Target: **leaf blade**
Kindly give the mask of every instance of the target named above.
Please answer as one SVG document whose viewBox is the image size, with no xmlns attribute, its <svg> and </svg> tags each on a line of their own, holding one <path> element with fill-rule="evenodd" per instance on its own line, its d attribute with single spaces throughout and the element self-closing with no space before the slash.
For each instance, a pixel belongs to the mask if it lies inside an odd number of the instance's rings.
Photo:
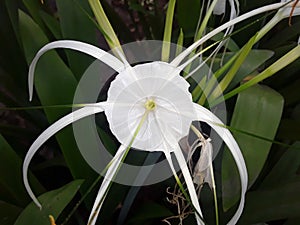
<svg viewBox="0 0 300 225">
<path fill-rule="evenodd" d="M 256 85 L 239 94 L 234 111 L 231 123 L 231 127 L 241 130 L 246 130 L 259 136 L 270 139 L 274 138 L 281 119 L 283 107 L 283 100 L 282 96 L 268 87 Z M 254 183 L 264 165 L 271 147 L 272 143 L 241 133 L 233 133 L 241 149 L 246 163 L 249 177 L 248 188 Z M 238 196 L 240 188 L 237 169 L 233 168 L 234 162 L 229 153 L 225 151 L 223 156 L 222 167 L 222 181 L 223 203 L 223 207 L 226 211 L 238 201 Z"/>
<path fill-rule="evenodd" d="M 84 180 L 76 180 L 60 188 L 46 193 L 42 195 L 38 198 L 43 207 L 41 211 L 33 202 L 28 205 L 20 215 L 16 221 L 14 225 L 23 225 L 27 224 L 36 225 L 50 225 L 49 219 L 49 215 L 51 215 L 56 219 L 71 200 L 79 189 Z"/>
</svg>

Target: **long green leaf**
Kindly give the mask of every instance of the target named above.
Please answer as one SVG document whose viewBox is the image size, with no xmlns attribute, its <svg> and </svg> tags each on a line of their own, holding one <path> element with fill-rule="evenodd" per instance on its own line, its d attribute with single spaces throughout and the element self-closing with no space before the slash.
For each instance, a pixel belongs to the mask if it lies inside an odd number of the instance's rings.
<svg viewBox="0 0 300 225">
<path fill-rule="evenodd" d="M 214 10 L 216 3 L 217 5 L 218 0 L 214 0 L 210 5 L 207 11 L 206 12 L 206 13 L 200 26 L 194 39 L 194 41 L 196 41 L 200 39 L 204 33 L 205 29 L 207 28 L 208 22 L 213 12 L 213 8 Z"/>
<path fill-rule="evenodd" d="M 228 85 L 227 89 L 230 90 L 234 88 L 238 84 L 248 75 L 249 75 L 270 58 L 273 54 L 273 52 L 268 50 L 251 50 L 244 61 L 236 72 L 230 83 Z M 215 58 L 213 65 L 213 71 L 215 71 L 214 75 L 217 79 L 223 75 L 229 68 L 233 66 L 240 55 L 240 51 L 235 53 L 229 53 L 225 54 L 224 61 L 223 59 L 224 66 L 219 68 L 222 58 Z M 209 93 L 215 85 L 215 79 L 210 79 L 207 84 L 199 87 L 205 87 L 205 94 Z M 196 88 L 193 92 L 193 96 L 199 96 L 193 100 L 199 99 L 201 90 L 196 90 Z M 204 104 L 206 97 L 205 95 L 202 95 L 198 102 L 200 104 Z"/>
<path fill-rule="evenodd" d="M 162 61 L 168 62 L 169 60 L 170 49 L 170 45 L 172 34 L 172 29 L 174 13 L 175 8 L 176 0 L 170 0 L 168 4 L 168 7 L 166 17 L 164 33 L 163 39 L 162 54 Z"/>
<path fill-rule="evenodd" d="M 101 29 L 101 31 L 103 35 L 111 49 L 117 48 L 120 47 L 120 43 L 107 17 L 99 0 L 89 0 L 89 3 L 92 10 Z"/>
<path fill-rule="evenodd" d="M 202 1 L 196 0 L 188 0 L 190 1 L 182 0 L 177 0 L 176 15 L 176 19 L 178 22 L 180 28 L 182 28 L 183 32 L 185 35 L 185 37 L 192 38 L 194 37 L 195 31 L 197 27 L 198 19 L 199 21 L 200 8 Z"/>
<path fill-rule="evenodd" d="M 62 34 L 64 39 L 71 39 L 81 41 L 95 45 L 97 44 L 96 35 L 96 28 L 94 22 L 86 14 L 92 14 L 88 2 L 85 0 L 56 0 L 60 22 Z M 89 58 L 82 54 L 74 54 L 74 52 L 69 52 L 68 50 L 67 55 L 69 64 L 72 71 L 78 80 L 79 80 L 81 76 L 89 65 L 90 65 L 93 59 Z"/>
<path fill-rule="evenodd" d="M 0 200 L 0 224 L 3 225 L 10 225 L 14 223 L 14 222 L 18 217 L 18 216 L 22 210 L 22 209 L 12 204 L 10 204 L 6 202 Z"/>
<path fill-rule="evenodd" d="M 1 135 L 0 136 L 0 199 L 12 204 L 23 207 L 30 201 L 30 199 L 26 191 L 22 181 L 22 161 L 21 159 Z M 38 193 L 44 191 L 44 189 L 34 176 L 30 172 L 30 178 L 33 189 Z"/>
<path fill-rule="evenodd" d="M 184 39 L 184 34 L 182 29 L 180 29 L 180 31 L 177 41 L 176 53 L 174 54 L 177 56 L 182 52 Z"/>
<path fill-rule="evenodd" d="M 254 49 L 252 50 L 251 50 L 247 57 L 239 69 L 228 87 L 228 91 L 232 89 L 237 85 L 245 78 L 253 73 L 254 74 L 259 72 L 256 72 L 261 65 L 262 65 L 269 59 L 274 55 L 273 51 L 267 50 Z"/>
<path fill-rule="evenodd" d="M 132 186 L 129 190 L 123 204 L 123 206 L 120 212 L 120 214 L 118 220 L 118 224 L 124 224 L 126 218 L 137 195 L 139 191 L 141 188 L 141 186 Z M 146 159 L 144 162 L 143 166 L 145 165 L 149 165 L 157 163 L 161 155 L 161 153 L 156 153 L 158 154 L 148 154 Z M 141 172 L 137 175 L 136 180 L 138 180 L 140 182 L 144 182 L 149 174 L 145 174 L 145 172 Z M 151 171 L 152 170 L 147 171 L 150 173 Z"/>
<path fill-rule="evenodd" d="M 270 173 L 265 178 L 260 186 L 261 189 L 266 189 L 274 187 L 274 186 L 283 185 L 292 181 L 293 180 L 298 179 L 300 182 L 300 177 L 297 173 L 299 168 L 300 168 L 300 150 L 295 148 L 300 148 L 300 142 L 296 142 L 292 147 L 288 148 L 284 154 L 281 157 L 272 169 Z"/>
<path fill-rule="evenodd" d="M 262 72 L 249 81 L 241 85 L 235 89 L 224 95 L 224 99 L 217 99 L 210 105 L 216 105 L 225 99 L 226 100 L 239 93 L 254 85 L 267 78 L 273 75 L 277 72 L 290 64 L 300 57 L 300 45 L 298 45 L 290 51 L 274 63 L 267 68 Z"/>
<path fill-rule="evenodd" d="M 167 217 L 172 216 L 173 214 L 170 210 L 163 206 L 154 202 L 148 202 L 148 203 L 141 206 L 139 208 L 135 214 L 135 216 L 131 218 L 128 224 L 142 224 L 146 222 L 147 221 L 148 222 L 155 219 L 163 219 Z"/>
<path fill-rule="evenodd" d="M 44 32 L 46 28 L 40 16 L 40 12 L 42 4 L 42 2 L 41 1 L 31 0 L 23 0 L 22 2 L 26 7 L 29 13 L 32 17 L 36 24 L 37 23 Z"/>
<path fill-rule="evenodd" d="M 244 45 L 242 49 L 240 51 L 239 55 L 230 69 L 221 81 L 218 86 L 211 94 L 210 98 L 209 96 L 210 101 L 213 99 L 215 99 L 221 95 L 225 90 L 233 79 L 237 72 L 244 62 L 249 54 L 255 42 L 256 35 L 248 41 L 246 45 Z"/>
<path fill-rule="evenodd" d="M 27 206 L 21 214 L 16 221 L 14 225 L 49 225 L 50 223 L 49 219 L 49 215 L 52 215 L 56 219 L 67 205 L 73 198 L 83 182 L 83 180 L 76 180 L 66 185 L 61 188 L 46 193 L 42 195 L 38 198 L 41 203 L 43 208 L 41 210 L 32 202 Z"/>
<path fill-rule="evenodd" d="M 56 39 L 62 39 L 61 28 L 59 23 L 57 19 L 47 13 L 43 11 L 40 11 L 40 16 L 43 21 L 47 27 Z"/>
<path fill-rule="evenodd" d="M 8 12 L 9 18 L 11 22 L 12 26 L 13 29 L 17 40 L 19 44 L 20 45 L 21 45 L 20 36 L 19 37 L 18 26 L 18 10 L 17 12 L 18 5 L 17 0 L 5 0 L 5 3 L 4 2 L 4 1 L 1 3 L 0 4 L 4 4 L 6 5 L 7 10 Z"/>
<path fill-rule="evenodd" d="M 270 139 L 274 139 L 281 118 L 283 107 L 283 100 L 282 96 L 273 90 L 265 86 L 260 86 L 256 85 L 239 94 L 233 114 L 230 126 L 240 130 L 246 130 L 259 136 Z M 238 132 L 234 132 L 233 134 L 239 145 L 243 154 L 246 163 L 249 179 L 248 187 L 250 187 L 255 182 L 263 167 L 271 147 L 272 143 Z M 225 151 L 223 156 L 222 167 L 222 182 L 223 204 L 224 209 L 227 210 L 237 202 L 240 191 L 239 176 L 232 157 L 227 150 Z"/>
<path fill-rule="evenodd" d="M 246 204 L 242 215 L 239 221 L 238 225 L 255 224 L 261 222 L 265 222 L 284 219 L 290 218 L 294 218 L 299 216 L 300 201 L 299 189 L 300 191 L 300 182 L 295 182 L 289 183 L 283 185 L 279 185 L 271 189 L 265 190 L 256 191 L 248 193 L 246 197 Z"/>
</svg>

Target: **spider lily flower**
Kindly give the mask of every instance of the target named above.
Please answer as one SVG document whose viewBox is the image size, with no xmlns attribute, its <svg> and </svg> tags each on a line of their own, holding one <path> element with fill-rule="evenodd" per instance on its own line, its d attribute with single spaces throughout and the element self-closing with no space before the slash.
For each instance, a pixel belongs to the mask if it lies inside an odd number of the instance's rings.
<svg viewBox="0 0 300 225">
<path fill-rule="evenodd" d="M 131 66 L 122 54 L 119 55 L 121 60 L 98 48 L 82 42 L 66 40 L 53 42 L 46 45 L 37 53 L 30 66 L 28 79 L 30 99 L 32 100 L 34 72 L 38 60 L 46 51 L 57 48 L 67 48 L 83 52 L 98 59 L 119 73 L 108 89 L 108 96 L 106 101 L 93 104 L 87 104 L 81 108 L 61 118 L 44 131 L 34 142 L 29 149 L 26 155 L 23 166 L 23 178 L 26 189 L 37 206 L 42 207 L 30 187 L 27 176 L 29 164 L 34 155 L 47 140 L 69 124 L 93 114 L 104 112 L 107 118 L 111 130 L 121 144 L 110 164 L 100 188 L 90 215 L 88 225 L 94 225 L 111 183 L 129 149 L 132 148 L 151 152 L 156 151 L 163 152 L 176 179 L 178 179 L 171 157 L 171 153 L 175 155 L 183 175 L 191 201 L 196 212 L 195 215 L 198 225 L 204 225 L 202 218 L 202 213 L 191 175 L 188 169 L 185 158 L 179 144 L 180 139 L 188 134 L 192 121 L 201 121 L 207 124 L 219 134 L 231 152 L 238 168 L 241 181 L 241 198 L 236 212 L 227 224 L 236 224 L 243 210 L 248 179 L 245 163 L 238 145 L 229 131 L 223 125 L 222 121 L 206 108 L 192 102 L 192 97 L 188 90 L 190 84 L 179 74 L 188 63 L 182 63 L 183 59 L 204 42 L 216 34 L 241 21 L 255 15 L 284 6 L 280 11 L 285 18 L 289 16 L 286 10 L 291 10 L 292 4 L 278 3 L 254 10 L 230 21 L 212 31 L 186 49 L 170 63 L 158 61 Z M 299 14 L 299 7 L 294 11 Z"/>
</svg>

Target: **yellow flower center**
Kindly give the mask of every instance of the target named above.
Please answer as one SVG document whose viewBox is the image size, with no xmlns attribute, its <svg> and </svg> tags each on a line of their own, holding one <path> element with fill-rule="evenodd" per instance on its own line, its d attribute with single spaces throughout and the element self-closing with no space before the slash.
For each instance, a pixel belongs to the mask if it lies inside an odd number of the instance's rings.
<svg viewBox="0 0 300 225">
<path fill-rule="evenodd" d="M 150 111 L 155 109 L 156 105 L 155 101 L 151 99 L 150 99 L 148 100 L 147 100 L 145 104 L 145 108 Z"/>
</svg>

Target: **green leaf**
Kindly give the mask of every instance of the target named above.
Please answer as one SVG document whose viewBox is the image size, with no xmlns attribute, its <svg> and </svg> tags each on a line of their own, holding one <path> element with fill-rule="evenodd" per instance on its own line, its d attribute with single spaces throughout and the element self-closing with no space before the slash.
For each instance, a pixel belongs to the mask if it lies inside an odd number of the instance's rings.
<svg viewBox="0 0 300 225">
<path fill-rule="evenodd" d="M 300 122 L 299 120 L 291 119 L 283 119 L 280 124 L 278 132 L 278 138 L 292 140 L 296 141 L 300 140 Z"/>
<path fill-rule="evenodd" d="M 0 224 L 3 225 L 10 225 L 14 223 L 14 222 L 17 218 L 20 213 L 21 213 L 22 209 L 16 206 L 0 200 Z"/>
<path fill-rule="evenodd" d="M 226 46 L 227 44 L 226 48 L 230 51 L 228 52 L 237 52 L 241 49 L 239 47 L 232 38 L 231 39 L 229 35 L 227 38 L 226 36 L 226 42 L 227 40 Z M 211 38 L 212 41 L 217 42 L 221 41 L 223 40 L 225 36 L 224 37 L 225 33 L 223 32 L 221 32 L 217 34 Z M 209 32 L 213 30 L 214 29 L 208 29 Z M 223 52 L 222 54 L 224 54 Z"/>
<path fill-rule="evenodd" d="M 299 79 L 292 82 L 290 82 L 290 84 L 282 89 L 283 90 L 280 90 L 281 93 L 284 97 L 286 101 L 285 103 L 286 105 L 290 105 L 295 104 L 300 101 L 300 93 L 298 87 L 299 89 L 300 83 L 300 79 Z"/>
<path fill-rule="evenodd" d="M 170 45 L 172 34 L 173 21 L 174 13 L 175 8 L 176 0 L 170 0 L 168 3 L 168 7 L 166 17 L 164 32 L 163 40 L 162 53 L 162 61 L 168 62 L 169 60 L 170 49 Z"/>
<path fill-rule="evenodd" d="M 40 11 L 40 16 L 43 21 L 47 27 L 51 32 L 56 39 L 62 39 L 62 33 L 61 35 L 60 25 L 58 21 L 54 17 L 43 11 Z"/>
<path fill-rule="evenodd" d="M 177 0 L 177 8 L 176 12 L 177 18 L 179 25 L 186 37 L 194 37 L 195 32 L 197 27 L 198 19 L 199 21 L 200 8 L 202 1 L 196 0 L 188 0 L 190 1 L 182 0 Z"/>
<path fill-rule="evenodd" d="M 141 186 L 132 186 L 129 190 L 125 199 L 123 203 L 123 207 L 121 209 L 118 220 L 118 225 L 120 224 L 124 224 L 126 217 L 127 217 L 133 203 L 138 193 L 141 188 Z M 158 154 L 148 154 L 147 157 L 144 162 L 143 165 L 149 165 L 157 163 L 157 162 L 161 156 L 161 153 L 156 153 Z M 136 180 L 139 180 L 140 182 L 146 180 L 149 174 L 147 172 L 145 175 L 145 172 L 141 172 L 136 176 Z M 150 169 L 149 173 L 152 171 Z"/>
<path fill-rule="evenodd" d="M 273 51 L 267 50 L 254 49 L 252 50 L 251 50 L 247 57 L 235 75 L 233 79 L 228 87 L 229 90 L 240 83 L 246 76 L 250 75 L 256 70 L 264 63 L 274 55 Z"/>
<path fill-rule="evenodd" d="M 141 205 L 135 213 L 135 216 L 131 218 L 128 224 L 137 224 L 135 223 L 141 224 L 146 221 L 149 222 L 150 220 L 157 219 L 162 219 L 173 215 L 173 213 L 163 206 L 154 202 L 148 202 L 143 205 Z"/>
<path fill-rule="evenodd" d="M 205 14 L 203 20 L 202 20 L 199 28 L 196 35 L 195 34 L 194 41 L 195 41 L 200 39 L 204 34 L 206 28 L 207 28 L 209 20 L 211 17 L 216 4 L 217 4 L 218 0 L 213 0 L 210 4 L 206 11 L 205 10 Z"/>
<path fill-rule="evenodd" d="M 210 104 L 211 106 L 219 103 L 225 99 L 226 100 L 239 93 L 254 85 L 271 76 L 275 74 L 279 71 L 293 62 L 300 57 L 300 45 L 297 45 L 297 46 L 283 56 L 274 63 L 267 68 L 252 79 L 236 88 L 223 96 L 224 98 L 220 99 L 220 98 Z"/>
<path fill-rule="evenodd" d="M 283 97 L 275 91 L 265 86 L 256 85 L 239 94 L 233 114 L 230 126 L 239 130 L 243 130 L 268 139 L 274 139 L 281 118 L 283 107 Z M 246 163 L 249 179 L 248 187 L 250 187 L 254 183 L 262 169 L 269 153 L 272 143 L 246 134 L 234 132 L 233 134 L 240 147 Z M 240 186 L 239 176 L 233 159 L 229 151 L 224 151 L 222 166 L 222 182 L 223 204 L 224 209 L 227 210 L 239 200 Z"/>
<path fill-rule="evenodd" d="M 272 169 L 270 173 L 265 178 L 260 186 L 260 189 L 264 189 L 271 188 L 276 186 L 283 185 L 297 179 L 300 181 L 300 177 L 297 173 L 299 168 L 300 168 L 300 152 L 299 150 L 300 146 L 300 142 L 297 142 L 290 148 L 286 150 L 286 151 L 281 157 Z"/>
<path fill-rule="evenodd" d="M 30 200 L 30 199 L 26 191 L 23 183 L 22 174 L 22 161 L 20 158 L 6 141 L 0 134 L 0 199 L 18 206 L 25 206 Z M 35 177 L 34 178 L 30 172 L 29 174 L 32 186 L 35 191 L 39 193 L 44 190 Z"/>
<path fill-rule="evenodd" d="M 291 25 L 293 26 L 287 26 L 285 25 L 287 24 L 283 23 L 278 26 L 279 29 L 278 32 L 277 31 L 274 36 L 273 34 L 268 41 L 264 43 L 264 47 L 266 47 L 269 49 L 275 49 L 290 42 L 292 38 L 299 36 L 300 21 L 296 21 Z M 279 28 L 279 26 L 280 26 L 282 27 Z"/>
<path fill-rule="evenodd" d="M 18 16 L 16 8 L 17 3 L 13 0 L 9 1 L 1 1 L 0 10 L 0 47 L 1 51 L 0 54 L 0 58 L 1 64 L 0 73 L 2 73 L 2 69 L 8 74 L 11 80 L 14 80 L 13 86 L 19 89 L 20 87 L 21 89 L 25 88 L 25 80 L 23 75 L 26 68 L 26 63 L 24 62 L 24 58 L 22 52 L 20 48 L 20 43 L 18 31 L 19 30 L 17 25 L 18 21 Z M 16 62 L 18 62 L 18 66 L 16 66 Z"/>
<path fill-rule="evenodd" d="M 237 66 L 238 70 L 236 72 L 229 68 L 231 67 L 233 68 L 237 61 L 240 56 L 240 50 L 234 53 L 226 53 L 224 56 L 224 60 L 223 57 L 218 58 L 214 59 L 213 66 L 213 71 L 215 71 L 214 75 L 217 79 L 223 75 L 223 74 L 229 70 L 232 72 L 230 73 L 235 72 L 234 76 L 230 82 L 226 90 L 230 90 L 242 81 L 245 77 L 249 75 L 256 70 L 272 56 L 274 52 L 267 50 L 258 50 L 254 49 L 249 52 L 246 58 L 243 63 Z M 204 86 L 201 87 L 205 87 L 205 92 L 207 95 L 211 91 L 215 84 L 216 79 L 212 79 Z M 204 104 L 206 97 L 207 96 L 203 95 L 198 103 L 202 105 Z M 224 66 L 220 67 L 221 60 L 223 60 L 223 65 Z M 193 94 L 197 94 L 194 91 Z"/>
<path fill-rule="evenodd" d="M 85 0 L 57 0 L 56 3 L 57 5 L 60 22 L 63 39 L 69 39 L 81 41 L 95 45 L 97 44 L 96 35 L 96 27 L 94 21 L 88 15 L 92 14 L 88 2 Z M 70 67 L 77 79 L 79 80 L 81 76 L 89 65 L 92 63 L 92 59 L 81 53 L 74 54 L 74 52 L 69 52 L 68 50 L 67 55 Z"/>
<path fill-rule="evenodd" d="M 246 59 L 252 48 L 255 43 L 256 36 L 253 36 L 247 43 L 247 44 L 243 46 L 243 48 L 239 51 L 239 55 L 235 61 L 232 66 L 224 77 L 219 84 L 212 93 L 210 97 L 209 97 L 212 101 L 212 99 L 216 99 L 218 97 L 223 93 L 230 83 L 239 69 Z"/>
<path fill-rule="evenodd" d="M 184 34 L 182 29 L 180 29 L 180 31 L 177 41 L 176 53 L 174 54 L 177 56 L 181 53 L 183 48 Z"/>
<path fill-rule="evenodd" d="M 92 10 L 101 29 L 101 31 L 105 38 L 107 42 L 111 49 L 112 49 L 120 47 L 120 43 L 107 17 L 99 0 L 89 0 L 89 3 Z"/>
<path fill-rule="evenodd" d="M 77 85 L 77 81 L 72 73 L 55 51 L 51 51 L 42 56 L 37 66 L 35 74 L 35 86 L 42 105 L 63 105 L 72 103 L 75 90 Z M 88 181 L 82 186 L 86 190 L 93 181 L 96 175 L 94 171 L 90 168 L 81 155 L 77 147 L 76 142 L 73 136 L 73 132 L 71 127 L 67 127 L 61 131 L 56 136 L 59 144 L 62 150 L 63 154 L 72 174 L 75 179 L 85 178 Z M 32 19 L 22 11 L 19 11 L 20 27 L 20 31 L 24 48 L 24 52 L 28 63 L 29 64 L 38 50 L 45 44 L 49 41 L 48 40 L 42 31 Z M 64 108 L 65 109 L 44 109 L 50 123 L 51 122 L 55 121 L 70 111 L 70 109 Z"/>
<path fill-rule="evenodd" d="M 105 12 L 112 26 L 112 27 L 117 28 L 117 34 L 119 38 L 119 39 L 123 41 L 123 43 L 127 43 L 132 42 L 136 40 L 133 36 L 133 33 L 132 33 L 124 20 L 123 15 L 118 11 L 114 9 L 114 5 L 112 5 L 107 1 L 102 1 L 102 5 Z M 127 3 L 130 4 L 130 2 Z"/>
<path fill-rule="evenodd" d="M 299 189 L 300 191 L 300 182 L 295 182 L 282 185 L 278 186 L 272 189 L 249 192 L 246 197 L 246 204 L 242 215 L 240 219 L 238 224 L 242 225 L 277 220 L 289 218 L 294 218 L 299 216 L 300 200 Z"/>
<path fill-rule="evenodd" d="M 33 0 L 23 0 L 22 2 L 26 7 L 33 19 L 40 27 L 44 32 L 45 30 L 45 26 L 40 16 L 40 12 L 42 4 L 42 2 L 41 1 Z"/>
<path fill-rule="evenodd" d="M 41 203 L 43 208 L 41 210 L 32 202 L 27 206 L 21 214 L 16 221 L 14 225 L 49 225 L 50 223 L 49 219 L 49 215 L 52 215 L 56 219 L 67 205 L 73 198 L 83 182 L 83 180 L 76 180 L 66 185 L 61 188 L 46 193 L 37 198 Z"/>
<path fill-rule="evenodd" d="M 18 5 L 17 0 L 5 0 L 5 3 L 4 2 L 3 0 L 2 4 L 7 4 L 6 5 L 6 6 L 8 13 L 10 21 L 12 25 L 13 30 L 14 32 L 19 45 L 21 45 L 20 36 L 19 37 L 18 26 Z"/>
</svg>

